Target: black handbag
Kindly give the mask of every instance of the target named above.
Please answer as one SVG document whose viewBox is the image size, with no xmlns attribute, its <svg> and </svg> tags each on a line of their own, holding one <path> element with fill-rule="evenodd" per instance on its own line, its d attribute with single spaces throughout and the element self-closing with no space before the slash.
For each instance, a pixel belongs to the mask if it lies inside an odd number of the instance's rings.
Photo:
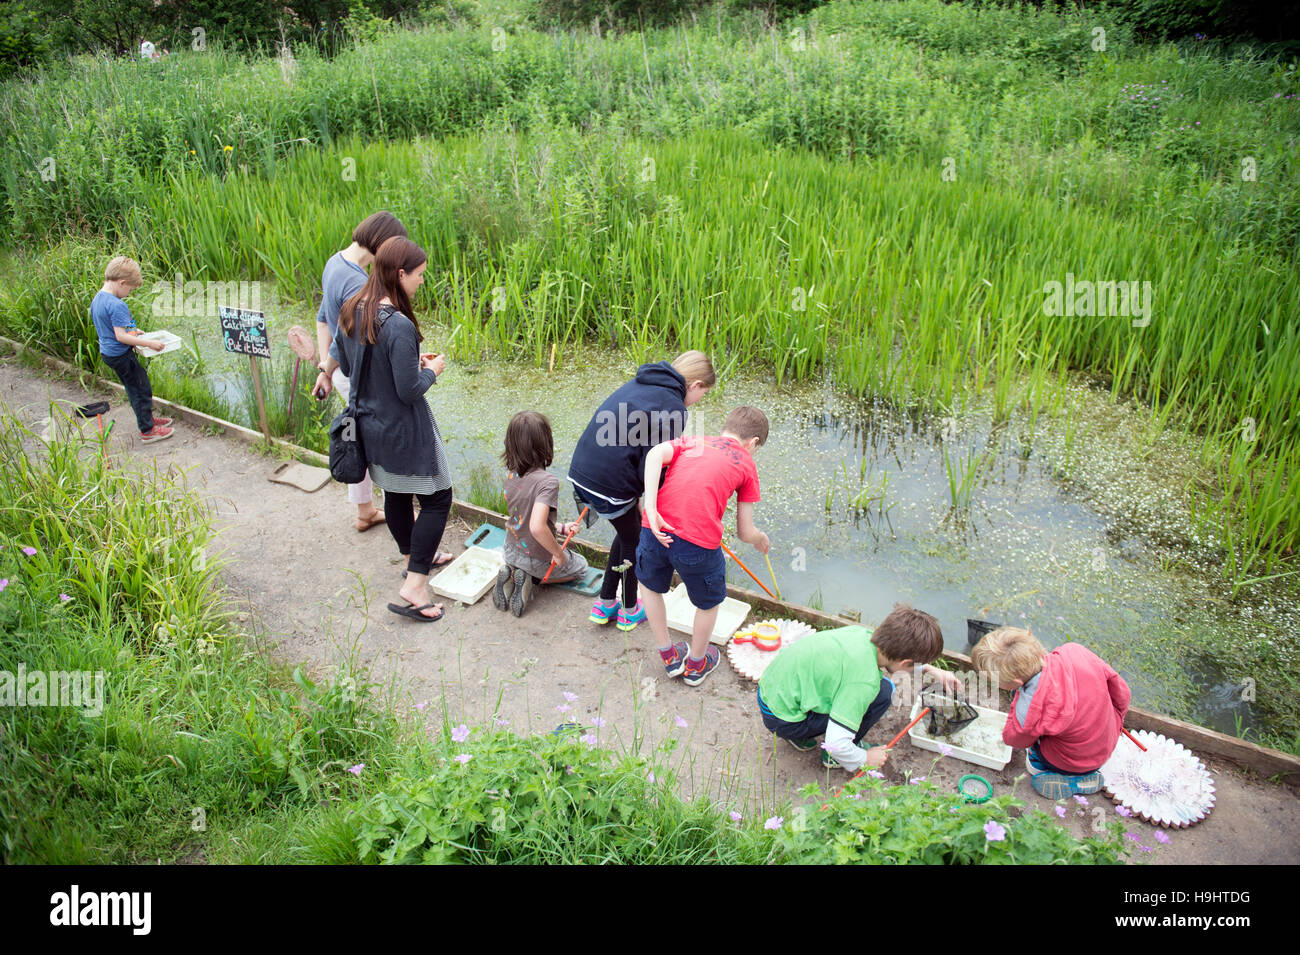
<svg viewBox="0 0 1300 955">
<path fill-rule="evenodd" d="M 357 484 L 365 479 L 367 468 L 367 460 L 357 421 L 357 403 L 359 388 L 364 379 L 370 345 L 363 344 L 360 366 L 356 375 L 351 378 L 349 400 L 343 411 L 333 421 L 329 430 L 329 469 L 334 480 L 346 484 Z"/>
</svg>

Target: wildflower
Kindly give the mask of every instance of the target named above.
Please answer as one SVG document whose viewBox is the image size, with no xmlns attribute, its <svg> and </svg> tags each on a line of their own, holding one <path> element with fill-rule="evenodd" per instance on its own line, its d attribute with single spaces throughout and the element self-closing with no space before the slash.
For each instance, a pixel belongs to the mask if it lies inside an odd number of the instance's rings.
<svg viewBox="0 0 1300 955">
<path fill-rule="evenodd" d="M 1152 850 L 1152 848 L 1141 845 L 1138 845 L 1137 847 L 1139 851 L 1150 853 Z"/>
<path fill-rule="evenodd" d="M 597 737 L 593 734 L 585 734 L 580 737 L 580 741 L 590 746 L 594 747 L 597 743 Z"/>
<path fill-rule="evenodd" d="M 913 785 L 918 784 L 923 781 L 927 778 L 923 776 L 921 777 L 914 777 L 909 780 L 909 784 Z"/>
<path fill-rule="evenodd" d="M 652 769 L 647 775 L 647 781 L 652 784 L 656 782 L 655 774 Z"/>
<path fill-rule="evenodd" d="M 451 737 L 454 742 L 460 743 L 466 741 L 470 735 L 470 731 L 466 725 L 462 724 L 452 729 L 451 733 Z"/>
<path fill-rule="evenodd" d="M 866 775 L 873 778 L 880 779 L 884 779 L 884 774 L 878 770 L 872 769 L 867 772 Z"/>
<path fill-rule="evenodd" d="M 0 578 L 0 592 L 7 588 L 9 582 L 8 578 Z"/>
<path fill-rule="evenodd" d="M 364 768 L 364 763 L 359 763 L 349 768 L 348 771 L 354 775 L 359 777 L 361 773 Z"/>
<path fill-rule="evenodd" d="M 597 716 L 592 718 L 592 723 L 595 728 L 603 728 L 607 725 L 607 721 L 601 717 Z"/>
<path fill-rule="evenodd" d="M 568 691 L 564 691 L 563 694 L 564 698 L 570 703 L 576 702 L 578 698 L 576 694 Z"/>
<path fill-rule="evenodd" d="M 64 593 L 60 593 L 59 596 L 60 601 L 65 603 L 71 600 L 71 596 Z"/>
<path fill-rule="evenodd" d="M 782 827 L 784 820 L 782 816 L 774 816 L 767 819 L 764 824 L 764 828 L 767 830 L 775 830 Z"/>
<path fill-rule="evenodd" d="M 938 746 L 938 750 L 942 757 L 950 757 L 953 752 L 952 748 L 946 744 L 940 743 Z"/>
<path fill-rule="evenodd" d="M 501 717 L 497 717 L 495 721 L 496 725 L 506 727 L 510 725 L 509 720 Z"/>
<path fill-rule="evenodd" d="M 1171 840 L 1169 836 L 1164 832 L 1160 830 L 1156 830 L 1153 835 L 1156 841 L 1162 844 L 1169 844 Z"/>
<path fill-rule="evenodd" d="M 424 701 L 416 704 L 415 707 L 418 712 L 422 712 L 428 706 L 428 702 Z"/>
<path fill-rule="evenodd" d="M 949 814 L 953 814 L 957 813 L 958 810 L 956 806 L 950 806 L 949 809 Z"/>
<path fill-rule="evenodd" d="M 1000 842 L 1004 840 L 1006 835 L 1006 829 L 994 820 L 990 820 L 984 825 L 983 829 L 986 835 L 986 840 L 990 842 Z"/>
<path fill-rule="evenodd" d="M 232 152 L 234 147 L 230 145 L 226 145 L 222 147 L 224 152 Z"/>
<path fill-rule="evenodd" d="M 1062 806 L 1056 806 L 1055 811 L 1058 817 L 1063 819 L 1066 815 L 1066 809 Z"/>
<path fill-rule="evenodd" d="M 1140 842 L 1140 837 L 1130 831 L 1124 834 L 1126 838 L 1134 842 Z"/>
<path fill-rule="evenodd" d="M 30 557 L 37 553 L 37 548 L 26 546 L 22 548 L 23 554 Z"/>
<path fill-rule="evenodd" d="M 740 822 L 743 818 L 741 813 L 737 811 L 733 810 L 729 812 L 729 816 L 733 822 Z"/>
<path fill-rule="evenodd" d="M 471 754 L 465 753 L 461 753 L 456 756 L 455 760 L 463 765 L 467 764 L 470 760 L 472 758 Z"/>
<path fill-rule="evenodd" d="M 567 704 L 562 704 L 555 707 L 558 712 L 562 713 L 566 713 L 572 711 L 572 707 L 566 703 Z"/>
<path fill-rule="evenodd" d="M 1116 813 L 1122 817 L 1131 817 L 1133 812 L 1123 805 L 1117 805 L 1115 809 Z"/>
<path fill-rule="evenodd" d="M 687 721 L 679 716 L 675 716 L 675 725 L 679 728 L 686 728 L 688 725 Z"/>
<path fill-rule="evenodd" d="M 1073 798 L 1078 804 L 1085 806 L 1089 804 L 1085 796 L 1079 795 L 1074 795 Z"/>
</svg>

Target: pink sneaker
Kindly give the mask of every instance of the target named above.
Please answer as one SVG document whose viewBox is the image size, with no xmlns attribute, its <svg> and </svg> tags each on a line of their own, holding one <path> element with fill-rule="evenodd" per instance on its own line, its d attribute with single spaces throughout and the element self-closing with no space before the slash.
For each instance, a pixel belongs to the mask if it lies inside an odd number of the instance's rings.
<svg viewBox="0 0 1300 955">
<path fill-rule="evenodd" d="M 149 432 L 141 434 L 141 441 L 146 444 L 152 443 L 170 438 L 173 434 L 172 428 L 162 427 L 155 423 L 155 425 Z"/>
</svg>

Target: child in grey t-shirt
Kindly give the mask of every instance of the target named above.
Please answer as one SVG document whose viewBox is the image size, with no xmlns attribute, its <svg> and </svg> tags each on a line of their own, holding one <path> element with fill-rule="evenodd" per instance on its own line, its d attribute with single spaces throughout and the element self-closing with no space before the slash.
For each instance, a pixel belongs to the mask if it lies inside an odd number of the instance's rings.
<svg viewBox="0 0 1300 955">
<path fill-rule="evenodd" d="M 538 412 L 524 411 L 515 415 L 508 426 L 503 459 L 510 473 L 504 488 L 509 512 L 506 524 L 506 541 L 503 549 L 506 566 L 501 569 L 493 595 L 494 605 L 500 610 L 510 609 L 517 617 L 521 615 L 532 594 L 535 585 L 550 571 L 549 583 L 563 583 L 586 575 L 587 561 L 573 549 L 563 549 L 557 540 L 555 520 L 559 493 L 559 479 L 545 469 L 553 462 L 553 437 L 548 419 Z M 558 529 L 566 535 L 576 529 L 578 522 L 573 522 Z"/>
</svg>

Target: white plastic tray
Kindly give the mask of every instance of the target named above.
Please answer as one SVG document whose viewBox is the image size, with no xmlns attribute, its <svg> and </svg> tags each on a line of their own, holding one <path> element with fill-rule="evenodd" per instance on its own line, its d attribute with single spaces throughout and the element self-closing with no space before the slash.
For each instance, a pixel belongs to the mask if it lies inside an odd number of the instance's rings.
<svg viewBox="0 0 1300 955">
<path fill-rule="evenodd" d="M 945 745 L 950 748 L 952 757 L 994 770 L 1003 770 L 1011 759 L 1013 752 L 1012 747 L 1002 742 L 1000 738 L 1001 731 L 1005 724 L 1007 714 L 997 710 L 974 706 L 981 719 L 970 726 L 983 725 L 995 727 L 998 733 L 1000 757 L 996 758 L 964 748 L 960 744 L 962 733 L 953 734 L 955 738 L 934 740 L 917 733 L 918 727 L 913 727 L 907 732 L 912 744 L 922 749 L 938 753 L 940 745 Z M 911 710 L 909 721 L 915 718 L 922 708 L 921 698 L 918 693 Z M 928 722 L 928 716 L 922 723 Z"/>
<path fill-rule="evenodd" d="M 494 586 L 499 569 L 504 563 L 502 551 L 473 546 L 467 549 L 449 565 L 431 579 L 430 584 L 435 593 L 466 604 L 473 604 L 480 599 Z"/>
<path fill-rule="evenodd" d="M 735 632 L 743 623 L 751 609 L 747 603 L 727 596 L 720 607 L 719 613 L 709 642 L 724 646 Z M 690 635 L 693 631 L 695 608 L 691 603 L 686 590 L 686 586 L 683 582 L 665 595 L 668 628 Z"/>
</svg>

